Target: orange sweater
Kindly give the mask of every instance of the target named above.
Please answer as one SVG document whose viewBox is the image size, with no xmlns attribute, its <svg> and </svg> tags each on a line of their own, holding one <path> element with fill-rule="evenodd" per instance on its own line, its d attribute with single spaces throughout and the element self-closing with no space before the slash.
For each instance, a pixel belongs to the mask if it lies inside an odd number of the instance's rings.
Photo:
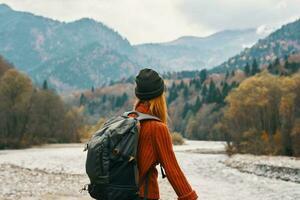
<svg viewBox="0 0 300 200">
<path fill-rule="evenodd" d="M 150 120 L 152 121 L 142 121 L 141 124 L 139 139 L 137 157 L 139 172 L 139 178 L 144 177 L 148 169 L 152 166 L 154 166 L 159 162 L 164 168 L 168 179 L 176 193 L 178 197 L 178 200 L 197 200 L 197 194 L 193 191 L 191 187 L 179 166 L 174 153 L 171 138 L 171 136 L 167 127 L 164 123 L 156 121 Z M 158 179 L 158 173 L 155 167 L 153 167 L 150 173 L 149 186 L 147 199 L 160 199 L 157 177 Z M 141 104 L 137 107 L 137 111 L 149 114 L 149 109 L 145 104 Z M 142 184 L 140 188 L 140 197 L 144 197 L 144 184 Z"/>
</svg>

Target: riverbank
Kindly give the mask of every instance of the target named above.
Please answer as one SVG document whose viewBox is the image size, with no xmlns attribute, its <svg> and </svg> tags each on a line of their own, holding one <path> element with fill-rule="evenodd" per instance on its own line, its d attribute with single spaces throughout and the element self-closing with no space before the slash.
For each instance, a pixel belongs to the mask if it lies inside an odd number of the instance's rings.
<svg viewBox="0 0 300 200">
<path fill-rule="evenodd" d="M 293 182 L 300 183 L 300 158 L 281 156 L 264 156 L 242 155 L 235 155 L 227 159 L 224 163 L 228 166 L 237 169 L 240 171 L 245 173 L 254 174 L 258 176 L 262 176 L 272 178 L 280 179 L 285 181 L 289 181 Z"/>
<path fill-rule="evenodd" d="M 90 199 L 86 192 L 80 193 L 79 191 L 82 186 L 89 182 L 84 171 L 85 153 L 82 144 L 72 144 L 70 145 L 49 145 L 22 150 L 8 150 L 0 151 L 0 200 L 86 200 Z M 283 200 L 295 200 L 300 199 L 300 184 L 298 183 L 280 180 L 272 178 L 257 176 L 252 173 L 244 173 L 225 164 L 228 159 L 228 156 L 219 152 L 224 148 L 224 143 L 218 142 L 187 141 L 186 145 L 174 147 L 178 161 L 189 181 L 199 195 L 200 199 L 211 200 Z M 177 199 L 175 193 L 167 180 L 159 178 L 160 191 L 162 200 L 173 200 Z"/>
</svg>

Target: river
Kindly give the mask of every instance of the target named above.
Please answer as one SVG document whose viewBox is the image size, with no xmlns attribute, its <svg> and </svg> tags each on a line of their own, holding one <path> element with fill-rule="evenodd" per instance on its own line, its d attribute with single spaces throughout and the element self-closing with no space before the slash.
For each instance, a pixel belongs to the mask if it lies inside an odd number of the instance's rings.
<svg viewBox="0 0 300 200">
<path fill-rule="evenodd" d="M 66 145 L 49 145 L 21 150 L 0 150 L 0 200 L 7 200 L 17 199 L 28 200 L 50 200 L 54 199 L 63 200 L 84 200 L 89 199 L 88 194 L 79 192 L 80 188 L 89 181 L 84 173 L 84 164 L 86 155 L 82 150 L 83 144 L 70 144 Z M 186 145 L 174 147 L 177 159 L 192 186 L 197 192 L 200 199 L 206 200 L 300 200 L 300 184 L 297 183 L 268 178 L 247 173 L 243 173 L 235 169 L 225 166 L 224 161 L 229 158 L 224 153 L 224 143 L 220 142 L 187 141 Z M 172 188 L 166 179 L 159 179 L 161 198 L 163 200 L 173 200 L 177 199 L 176 195 Z"/>
</svg>

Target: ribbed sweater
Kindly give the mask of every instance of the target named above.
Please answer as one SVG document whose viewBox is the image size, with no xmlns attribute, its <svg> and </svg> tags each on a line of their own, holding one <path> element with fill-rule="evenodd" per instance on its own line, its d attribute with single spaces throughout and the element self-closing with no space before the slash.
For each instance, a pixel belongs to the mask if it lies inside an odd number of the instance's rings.
<svg viewBox="0 0 300 200">
<path fill-rule="evenodd" d="M 139 172 L 140 182 L 143 176 L 144 178 L 146 173 L 151 167 L 150 174 L 148 192 L 147 199 L 159 199 L 160 197 L 158 183 L 158 173 L 155 167 L 159 162 L 165 170 L 168 180 L 172 186 L 178 196 L 178 200 L 197 200 L 197 194 L 191 187 L 181 169 L 177 161 L 174 153 L 170 134 L 167 125 L 161 122 L 153 120 L 148 121 L 142 121 L 141 123 L 138 146 L 137 155 L 137 159 Z M 140 112 L 149 114 L 149 108 L 145 105 L 141 103 L 138 106 L 136 110 Z M 142 183 L 139 192 L 139 197 L 144 197 L 144 183 Z"/>
</svg>

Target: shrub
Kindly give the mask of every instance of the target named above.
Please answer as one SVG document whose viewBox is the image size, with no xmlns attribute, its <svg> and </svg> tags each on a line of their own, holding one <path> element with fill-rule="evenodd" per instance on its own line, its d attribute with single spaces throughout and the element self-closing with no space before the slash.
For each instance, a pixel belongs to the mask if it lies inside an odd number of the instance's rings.
<svg viewBox="0 0 300 200">
<path fill-rule="evenodd" d="M 177 132 L 175 132 L 171 134 L 172 138 L 172 141 L 173 145 L 183 145 L 184 144 L 184 140 L 181 134 Z"/>
</svg>

